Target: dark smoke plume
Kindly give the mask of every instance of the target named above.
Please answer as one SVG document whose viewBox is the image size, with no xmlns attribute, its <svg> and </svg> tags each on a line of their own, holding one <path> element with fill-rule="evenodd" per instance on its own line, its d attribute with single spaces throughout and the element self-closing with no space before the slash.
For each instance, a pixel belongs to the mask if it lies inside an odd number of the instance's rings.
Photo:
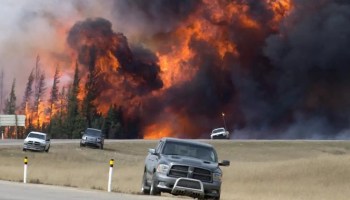
<svg viewBox="0 0 350 200">
<path fill-rule="evenodd" d="M 114 32 L 109 21 L 99 18 L 76 23 L 69 33 L 68 44 L 79 53 L 79 62 L 88 67 L 91 49 L 96 54 L 95 58 L 113 56 L 120 64 L 120 69 L 114 72 L 112 65 L 109 76 L 124 76 L 129 77 L 116 86 L 107 81 L 102 84 L 104 89 L 129 94 L 124 96 L 141 95 L 162 88 L 163 82 L 156 52 L 165 54 L 171 51 L 171 47 L 177 45 L 180 39 L 175 33 L 178 27 L 193 15 L 207 22 L 210 28 L 218 29 L 218 40 L 224 38 L 226 42 L 234 44 L 238 54 L 227 53 L 222 57 L 213 43 L 193 34 L 188 45 L 195 56 L 186 62 L 186 66 L 199 68 L 191 80 L 172 86 L 157 96 L 146 96 L 139 105 L 139 112 L 134 112 L 133 118 L 137 126 L 133 135 L 141 134 L 144 129 L 150 125 L 165 122 L 175 124 L 171 127 L 178 137 L 197 138 L 208 138 L 211 129 L 224 125 L 221 113 L 225 112 L 227 128 L 231 131 L 234 138 L 299 139 L 321 139 L 350 138 L 349 130 L 350 120 L 350 50 L 350 3 L 344 0 L 312 0 L 308 1 L 298 0 L 292 1 L 293 7 L 290 13 L 280 13 L 283 19 L 276 25 L 272 25 L 275 15 L 266 1 L 245 0 L 231 1 L 217 1 L 220 8 L 224 9 L 231 3 L 248 6 L 247 15 L 258 24 L 258 28 L 247 27 L 239 16 L 220 18 L 213 17 L 210 8 L 206 8 L 202 1 L 143 1 L 139 1 L 115 1 L 113 9 L 117 10 L 114 14 L 116 19 L 120 19 L 127 28 L 122 27 L 130 32 L 134 29 L 138 32 L 139 40 L 147 44 L 154 44 L 150 50 L 141 45 L 135 44 L 129 45 L 127 39 L 123 34 Z M 138 83 L 136 87 L 130 80 Z"/>
<path fill-rule="evenodd" d="M 348 93 L 350 90 L 350 70 L 349 66 L 350 60 L 350 52 L 348 48 L 350 44 L 350 4 L 346 1 L 294 1 L 295 5 L 295 11 L 280 25 L 280 32 L 267 38 L 264 52 L 276 69 L 276 78 L 275 82 L 276 88 L 276 103 L 269 118 L 281 122 L 278 118 L 286 119 L 283 122 L 285 127 L 288 127 L 287 132 L 279 137 L 298 138 L 337 138 L 337 134 L 349 128 L 350 104 L 350 97 Z"/>
<path fill-rule="evenodd" d="M 112 25 L 108 20 L 101 18 L 94 19 L 88 19 L 84 21 L 78 22 L 70 29 L 67 41 L 71 48 L 75 49 L 78 53 L 78 58 L 80 63 L 86 66 L 91 66 L 90 62 L 92 58 L 107 58 L 112 60 L 115 59 L 120 63 L 120 74 L 128 74 L 139 84 L 137 89 L 143 92 L 161 88 L 163 84 L 159 76 L 160 70 L 159 66 L 157 64 L 157 57 L 150 51 L 141 47 L 135 47 L 131 50 L 127 41 L 127 39 L 122 33 L 115 33 L 112 29 Z M 93 63 L 98 61 L 93 59 Z M 91 55 L 92 52 L 95 55 Z M 112 66 L 106 66 L 112 68 Z"/>
</svg>

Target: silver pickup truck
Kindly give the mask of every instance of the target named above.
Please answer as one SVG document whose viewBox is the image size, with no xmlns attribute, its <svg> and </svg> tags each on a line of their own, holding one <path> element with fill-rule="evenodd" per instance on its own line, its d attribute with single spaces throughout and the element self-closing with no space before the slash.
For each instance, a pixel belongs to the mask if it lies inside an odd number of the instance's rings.
<svg viewBox="0 0 350 200">
<path fill-rule="evenodd" d="M 222 171 L 219 166 L 229 166 L 230 162 L 226 160 L 218 163 L 218 157 L 216 152 L 212 145 L 192 140 L 187 140 L 171 138 L 162 138 L 155 149 L 149 149 L 149 152 L 145 160 L 145 164 L 141 188 L 142 194 L 160 195 L 162 191 L 176 195 L 181 195 L 201 199 L 212 199 L 219 200 L 221 189 Z"/>
<path fill-rule="evenodd" d="M 49 152 L 50 146 L 50 140 L 47 135 L 46 133 L 31 131 L 27 136 L 24 141 L 23 150 L 24 151 L 28 150 L 41 151 Z"/>
</svg>

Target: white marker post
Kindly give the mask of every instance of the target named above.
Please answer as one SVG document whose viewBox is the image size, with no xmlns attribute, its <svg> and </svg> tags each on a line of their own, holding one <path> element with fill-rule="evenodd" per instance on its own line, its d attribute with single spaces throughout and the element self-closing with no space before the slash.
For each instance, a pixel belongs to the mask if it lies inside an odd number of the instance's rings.
<svg viewBox="0 0 350 200">
<path fill-rule="evenodd" d="M 111 188 L 112 178 L 113 171 L 114 159 L 110 159 L 109 165 L 110 164 L 109 172 L 108 187 L 108 192 L 111 192 Z"/>
<path fill-rule="evenodd" d="M 24 174 L 23 183 L 27 183 L 27 170 L 28 158 L 26 157 L 24 157 Z"/>
</svg>

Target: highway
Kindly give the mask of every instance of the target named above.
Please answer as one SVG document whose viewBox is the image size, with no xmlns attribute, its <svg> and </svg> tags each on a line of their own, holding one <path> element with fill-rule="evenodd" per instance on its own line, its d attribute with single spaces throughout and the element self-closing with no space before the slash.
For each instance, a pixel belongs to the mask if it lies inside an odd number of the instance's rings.
<svg viewBox="0 0 350 200">
<path fill-rule="evenodd" d="M 97 200 L 95 199 L 104 200 L 153 200 L 168 199 L 170 200 L 175 198 L 162 196 L 160 197 L 155 196 L 139 195 L 116 193 L 115 192 L 109 193 L 105 191 L 95 190 L 90 190 L 68 187 L 46 185 L 36 184 L 26 184 L 17 182 L 13 182 L 5 181 L 0 180 L 0 200 L 36 200 L 41 199 L 60 200 L 64 199 L 67 200 Z M 0 140 L 0 149 L 3 148 L 19 146 L 23 145 L 23 139 L 15 140 L 17 139 L 7 139 L 5 140 Z M 74 143 L 79 144 L 79 140 L 68 140 L 54 139 L 50 141 L 53 144 L 65 144 Z M 105 143 L 111 143 L 121 141 L 119 140 L 106 140 Z"/>
<path fill-rule="evenodd" d="M 23 143 L 24 139 L 9 139 L 1 140 L 0 138 L 0 147 L 9 146 L 16 146 L 23 145 Z M 51 144 L 79 144 L 80 140 L 81 139 L 51 139 Z M 130 140 L 125 140 L 109 139 L 105 139 L 105 142 L 106 144 L 111 143 L 123 142 L 127 141 L 138 142 L 143 142 L 146 140 L 140 140 L 136 139 Z"/>
<path fill-rule="evenodd" d="M 0 200 L 36 200 L 40 199 L 61 200 L 63 199 L 68 200 L 97 200 L 95 199 L 104 200 L 155 200 L 168 199 L 170 200 L 175 198 L 161 196 L 163 197 L 150 196 L 142 195 L 136 195 L 116 193 L 110 193 L 102 191 L 90 190 L 86 190 L 74 188 L 44 185 L 32 184 L 27 184 L 15 182 L 1 181 L 0 179 Z"/>
</svg>

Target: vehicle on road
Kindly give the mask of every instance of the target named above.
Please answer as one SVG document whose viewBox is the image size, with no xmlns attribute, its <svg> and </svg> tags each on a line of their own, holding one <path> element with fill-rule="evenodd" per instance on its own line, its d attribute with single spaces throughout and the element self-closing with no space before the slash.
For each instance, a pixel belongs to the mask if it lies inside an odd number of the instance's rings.
<svg viewBox="0 0 350 200">
<path fill-rule="evenodd" d="M 24 141 L 23 150 L 24 151 L 28 150 L 41 151 L 49 152 L 50 146 L 50 139 L 47 135 L 46 133 L 31 131 L 27 136 Z"/>
<path fill-rule="evenodd" d="M 216 128 L 212 130 L 211 135 L 210 134 L 211 139 L 229 139 L 229 133 L 226 129 L 225 131 L 225 128 Z"/>
<path fill-rule="evenodd" d="M 142 194 L 160 195 L 162 191 L 176 195 L 181 195 L 201 199 L 212 199 L 219 200 L 220 196 L 223 173 L 219 166 L 229 166 L 231 161 L 225 160 L 219 163 L 217 154 L 212 145 L 192 140 L 169 138 L 162 138 L 157 145 L 155 149 L 149 149 L 149 152 L 145 160 L 145 164 L 141 187 Z"/>
<path fill-rule="evenodd" d="M 101 130 L 92 128 L 88 128 L 83 132 L 82 133 L 82 138 L 80 142 L 80 146 L 82 147 L 89 146 L 96 147 L 102 149 L 103 149 L 104 143 L 104 135 L 103 135 Z"/>
</svg>

